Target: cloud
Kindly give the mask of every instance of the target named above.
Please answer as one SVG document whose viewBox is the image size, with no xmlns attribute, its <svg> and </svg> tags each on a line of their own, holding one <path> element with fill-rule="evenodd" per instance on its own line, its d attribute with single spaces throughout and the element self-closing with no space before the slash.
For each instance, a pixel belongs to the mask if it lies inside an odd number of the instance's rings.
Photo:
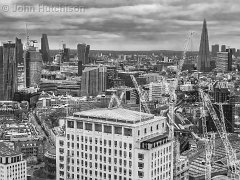
<svg viewBox="0 0 240 180">
<path fill-rule="evenodd" d="M 237 38 L 239 38 L 239 30 L 240 3 L 236 0 L 161 0 L 100 0 L 72 0 L 68 2 L 65 0 L 36 0 L 26 1 L 14 0 L 6 1 L 0 1 L 0 40 L 5 41 L 13 38 L 17 35 L 24 40 L 25 26 L 27 22 L 31 38 L 39 40 L 42 33 L 48 34 L 51 48 L 58 48 L 56 45 L 63 41 L 67 42 L 68 46 L 72 48 L 76 48 L 76 44 L 82 42 L 91 44 L 91 47 L 98 49 L 110 49 L 114 48 L 114 50 L 131 49 L 136 50 L 165 49 L 182 50 L 186 38 L 189 31 L 195 31 L 194 47 L 198 49 L 203 19 L 206 18 L 209 32 L 210 43 L 219 43 L 223 44 L 227 43 L 231 46 L 238 48 Z M 72 7 L 85 7 L 86 9 L 81 12 L 60 12 L 46 11 L 44 12 L 39 9 L 42 4 L 45 8 Z M 8 4 L 9 10 L 6 13 L 2 7 Z M 33 7 L 35 11 L 27 11 L 28 7 Z M 18 11 L 13 12 L 17 5 L 19 7 Z"/>
</svg>

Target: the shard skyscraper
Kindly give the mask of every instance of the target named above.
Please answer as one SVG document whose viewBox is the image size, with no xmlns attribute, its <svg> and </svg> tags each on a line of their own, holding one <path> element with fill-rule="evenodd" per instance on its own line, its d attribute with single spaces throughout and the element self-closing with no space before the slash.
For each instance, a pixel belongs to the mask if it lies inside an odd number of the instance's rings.
<svg viewBox="0 0 240 180">
<path fill-rule="evenodd" d="M 208 34 L 206 20 L 204 19 L 202 31 L 200 45 L 198 57 L 197 68 L 198 71 L 202 72 L 206 72 L 210 71 L 210 58 L 209 47 Z"/>
</svg>

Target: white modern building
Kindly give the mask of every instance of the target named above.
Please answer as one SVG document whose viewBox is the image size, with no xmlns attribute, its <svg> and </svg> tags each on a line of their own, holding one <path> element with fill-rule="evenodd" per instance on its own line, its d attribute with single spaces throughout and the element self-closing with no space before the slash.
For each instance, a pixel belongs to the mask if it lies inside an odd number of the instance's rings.
<svg viewBox="0 0 240 180">
<path fill-rule="evenodd" d="M 56 167 L 57 180 L 64 180 L 68 179 L 81 180 L 169 180 L 173 180 L 173 143 L 168 138 L 166 119 L 165 117 L 156 117 L 152 115 L 120 108 L 114 108 L 112 109 L 97 109 L 75 113 L 71 116 L 66 118 L 66 132 L 64 136 L 57 137 L 56 146 Z"/>
<path fill-rule="evenodd" d="M 169 93 L 168 88 L 168 83 L 167 83 L 164 81 L 156 83 L 150 83 L 149 86 L 149 101 L 158 100 L 162 98 L 162 94 L 166 94 Z"/>
<path fill-rule="evenodd" d="M 14 150 L 7 146 L 4 142 L 0 142 L 0 180 L 26 180 L 27 178 L 27 168 L 26 161 L 22 159 L 22 154 Z"/>
</svg>

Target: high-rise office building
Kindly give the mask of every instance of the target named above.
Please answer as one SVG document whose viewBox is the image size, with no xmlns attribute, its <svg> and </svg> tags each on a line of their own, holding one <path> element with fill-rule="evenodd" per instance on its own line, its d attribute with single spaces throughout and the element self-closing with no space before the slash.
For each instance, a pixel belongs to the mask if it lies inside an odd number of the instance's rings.
<svg viewBox="0 0 240 180">
<path fill-rule="evenodd" d="M 226 45 L 221 45 L 221 52 L 226 52 Z"/>
<path fill-rule="evenodd" d="M 24 60 L 23 59 L 23 45 L 21 41 L 21 39 L 16 38 L 16 54 L 17 64 L 22 64 Z"/>
<path fill-rule="evenodd" d="M 4 142 L 0 142 L 0 179 L 3 180 L 8 180 L 12 179 L 21 180 L 26 180 L 27 178 L 27 164 L 25 160 L 23 160 L 22 154 L 19 152 L 14 150 L 7 146 Z"/>
<path fill-rule="evenodd" d="M 83 71 L 81 82 L 81 95 L 84 96 L 96 96 L 100 93 L 105 91 L 106 90 L 107 76 L 107 67 L 86 67 Z"/>
<path fill-rule="evenodd" d="M 69 62 L 70 58 L 70 49 L 65 47 L 64 49 L 63 47 L 62 61 L 65 62 Z"/>
<path fill-rule="evenodd" d="M 237 54 L 236 53 L 236 48 L 230 48 L 232 52 L 233 55 Z"/>
<path fill-rule="evenodd" d="M 66 135 L 56 137 L 56 154 L 57 180 L 74 179 L 121 180 L 138 180 L 157 179 L 168 180 L 173 179 L 173 142 L 168 139 L 168 135 L 166 122 L 166 118 L 161 116 L 155 116 L 148 114 L 121 108 L 115 108 L 111 109 L 96 109 L 74 113 L 74 116 L 66 118 Z"/>
<path fill-rule="evenodd" d="M 217 56 L 217 52 L 219 52 L 219 45 L 217 44 L 213 45 L 212 46 L 212 56 L 215 57 Z"/>
<path fill-rule="evenodd" d="M 35 86 L 39 85 L 41 77 L 42 65 L 42 56 L 40 52 L 38 51 L 37 51 L 36 47 L 32 46 L 29 46 L 24 55 L 24 63 L 25 69 L 24 67 L 25 73 L 25 86 L 28 87 Z"/>
<path fill-rule="evenodd" d="M 17 62 L 19 62 L 19 60 L 18 58 L 22 59 L 22 57 L 19 52 L 20 52 L 19 48 L 21 48 L 21 42 L 17 37 L 16 39 L 16 43 L 10 43 L 12 42 L 6 43 L 5 42 L 1 48 L 0 46 L 0 100 L 12 100 L 14 96 L 14 94 L 17 90 L 17 76 L 18 78 L 17 69 Z"/>
<path fill-rule="evenodd" d="M 211 92 L 213 99 L 213 105 L 217 114 L 219 118 L 221 118 L 220 113 L 220 104 L 222 105 L 223 109 L 224 116 L 226 129 L 228 133 L 229 131 L 231 134 L 234 130 L 234 106 L 235 106 L 231 101 L 231 95 L 229 89 L 229 83 L 227 82 L 216 82 L 213 86 L 213 92 Z M 207 122 L 209 131 L 217 131 L 217 130 L 214 123 L 212 119 L 210 117 L 210 121 L 208 123 Z"/>
<path fill-rule="evenodd" d="M 47 34 L 42 34 L 41 43 L 41 48 L 42 58 L 44 63 L 48 63 L 50 60 L 50 53 L 48 39 Z"/>
<path fill-rule="evenodd" d="M 81 76 L 82 74 L 83 67 L 82 65 L 84 64 L 85 60 L 86 44 L 78 44 L 77 47 L 78 64 L 78 75 Z"/>
<path fill-rule="evenodd" d="M 217 54 L 216 65 L 216 69 L 223 72 L 230 71 L 232 71 L 232 49 L 227 49 L 226 52 L 218 52 Z"/>
<path fill-rule="evenodd" d="M 198 71 L 205 72 L 211 71 L 210 70 L 210 64 L 209 47 L 208 34 L 206 20 L 204 19 L 202 31 L 200 45 L 198 57 L 198 61 L 197 66 Z"/>
<path fill-rule="evenodd" d="M 85 57 L 85 62 L 82 64 L 89 64 L 89 62 L 90 64 L 89 59 L 90 45 L 88 45 L 86 46 Z"/>
</svg>

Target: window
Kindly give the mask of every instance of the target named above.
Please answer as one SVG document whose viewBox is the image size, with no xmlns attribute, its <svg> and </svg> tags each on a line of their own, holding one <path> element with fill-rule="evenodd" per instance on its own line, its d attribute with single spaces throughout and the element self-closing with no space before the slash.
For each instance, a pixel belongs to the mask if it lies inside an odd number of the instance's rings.
<svg viewBox="0 0 240 180">
<path fill-rule="evenodd" d="M 132 129 L 128 128 L 124 128 L 124 135 L 127 136 L 132 136 Z"/>
<path fill-rule="evenodd" d="M 122 127 L 114 126 L 114 133 L 116 134 L 120 134 L 121 136 L 122 132 Z"/>
<path fill-rule="evenodd" d="M 143 178 L 144 174 L 142 171 L 138 171 L 138 176 L 141 178 Z"/>
<path fill-rule="evenodd" d="M 100 132 L 102 132 L 102 125 L 100 124 L 95 123 L 95 131 Z"/>
<path fill-rule="evenodd" d="M 90 123 L 85 123 L 85 130 L 92 131 L 92 124 Z"/>
<path fill-rule="evenodd" d="M 60 146 L 63 146 L 64 145 L 64 141 L 60 140 L 59 142 Z"/>
<path fill-rule="evenodd" d="M 112 127 L 110 126 L 104 125 L 104 133 L 112 133 Z"/>
<path fill-rule="evenodd" d="M 77 129 L 83 129 L 83 122 L 81 121 L 77 121 Z"/>
<path fill-rule="evenodd" d="M 129 148 L 131 151 L 132 147 L 132 144 L 129 144 Z"/>
<path fill-rule="evenodd" d="M 147 129 L 145 127 L 144 129 L 144 133 L 146 134 L 147 133 Z"/>
<path fill-rule="evenodd" d="M 139 160 L 143 160 L 144 158 L 144 154 L 140 154 L 139 152 L 138 156 Z"/>
<path fill-rule="evenodd" d="M 143 169 L 144 167 L 144 163 L 138 162 L 138 165 L 139 169 Z"/>
<path fill-rule="evenodd" d="M 74 128 L 74 121 L 72 121 L 68 120 L 67 123 L 67 127 L 70 128 Z"/>
</svg>

